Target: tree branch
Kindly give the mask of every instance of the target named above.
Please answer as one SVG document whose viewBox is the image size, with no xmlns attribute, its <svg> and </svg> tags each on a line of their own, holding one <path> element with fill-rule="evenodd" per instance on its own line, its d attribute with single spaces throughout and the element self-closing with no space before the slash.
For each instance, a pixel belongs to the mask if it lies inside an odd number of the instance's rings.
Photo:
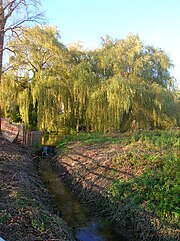
<svg viewBox="0 0 180 241">
<path fill-rule="evenodd" d="M 10 47 L 6 47 L 2 50 L 5 51 L 3 50 L 7 50 L 15 54 L 16 54 L 16 51 L 9 48 Z"/>
<path fill-rule="evenodd" d="M 6 33 L 6 32 L 14 30 L 18 28 L 21 28 L 22 25 L 27 22 L 34 22 L 39 24 L 40 22 L 40 20 L 44 19 L 40 17 L 42 17 L 42 16 L 41 12 L 40 14 L 33 15 L 29 17 L 27 17 L 27 19 L 18 20 L 20 21 L 18 22 L 14 25 L 12 25 L 6 28 L 4 32 Z"/>
<path fill-rule="evenodd" d="M 12 14 L 18 7 L 21 3 L 21 0 L 19 2 L 18 1 L 16 5 L 15 2 L 15 1 L 10 2 L 6 7 L 5 6 L 4 12 L 6 8 L 7 9 L 8 7 L 9 10 L 5 17 L 4 18 L 5 23 L 6 23 L 8 19 Z M 13 5 L 14 3 L 14 7 L 12 7 Z"/>
</svg>

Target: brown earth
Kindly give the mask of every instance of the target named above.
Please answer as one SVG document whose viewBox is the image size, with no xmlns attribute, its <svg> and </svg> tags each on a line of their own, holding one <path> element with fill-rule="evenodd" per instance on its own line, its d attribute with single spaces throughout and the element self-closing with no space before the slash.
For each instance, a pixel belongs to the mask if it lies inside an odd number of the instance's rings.
<svg viewBox="0 0 180 241">
<path fill-rule="evenodd" d="M 58 213 L 52 203 L 52 199 L 42 183 L 39 176 L 35 163 L 37 160 L 36 156 L 32 157 L 32 150 L 22 146 L 11 143 L 6 140 L 0 135 L 0 237 L 4 238 L 7 241 L 30 241 L 43 240 L 52 241 L 62 241 L 66 240 L 70 241 L 74 241 L 74 239 L 71 231 L 63 220 L 59 217 Z"/>
<path fill-rule="evenodd" d="M 53 166 L 64 180 L 81 200 L 89 204 L 93 212 L 97 213 L 106 217 L 112 222 L 113 227 L 117 230 L 129 240 L 149 241 L 162 240 L 179 240 L 179 234 L 175 232 L 174 234 L 164 234 L 161 228 L 159 219 L 141 208 L 134 207 L 132 202 L 128 199 L 121 203 L 113 201 L 112 197 L 109 191 L 117 179 L 126 180 L 139 176 L 145 171 L 147 161 L 145 157 L 144 157 L 147 152 L 158 152 L 158 150 L 147 149 L 146 145 L 140 143 L 136 143 L 129 145 L 114 144 L 109 142 L 98 144 L 88 144 L 86 145 L 82 142 L 71 142 L 63 153 L 58 153 L 57 158 L 53 161 Z M 131 158 L 132 152 L 137 161 L 139 157 L 141 161 L 135 165 Z M 150 168 L 154 168 L 161 164 L 161 157 L 155 164 Z M 137 152 L 137 159 L 136 156 L 136 150 Z"/>
<path fill-rule="evenodd" d="M 86 145 L 80 142 L 72 142 L 63 153 L 58 153 L 56 157 L 52 161 L 53 166 L 62 178 L 72 189 L 81 200 L 88 203 L 93 211 L 98 215 L 102 215 L 111 221 L 114 228 L 127 237 L 128 241 L 137 240 L 141 241 L 170 240 L 179 240 L 179 234 L 172 234 L 172 230 L 164 236 L 161 232 L 160 223 L 158 219 L 142 209 L 138 210 L 132 206 L 132 202 L 128 199 L 121 203 L 114 202 L 110 196 L 109 190 L 110 190 L 117 178 L 125 180 L 141 175 L 145 171 L 146 162 L 145 153 L 158 150 L 148 148 L 141 143 L 136 143 L 129 145 L 114 144 L 109 142 L 98 144 L 90 144 Z M 57 240 L 66 240 L 70 241 L 74 239 L 71 231 L 63 220 L 59 216 L 56 208 L 52 206 L 53 201 L 40 179 L 36 166 L 37 157 L 32 155 L 32 150 L 9 142 L 0 137 L 0 234 L 6 241 Z M 137 157 L 142 160 L 136 166 L 132 161 L 132 152 L 136 159 L 136 150 L 137 152 Z M 161 164 L 161 157 L 157 162 L 153 168 Z"/>
</svg>

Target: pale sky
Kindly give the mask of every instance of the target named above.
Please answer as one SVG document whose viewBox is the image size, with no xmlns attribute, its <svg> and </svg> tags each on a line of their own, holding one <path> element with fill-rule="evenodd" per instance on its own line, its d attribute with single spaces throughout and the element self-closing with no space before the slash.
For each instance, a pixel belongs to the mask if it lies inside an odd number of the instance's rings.
<svg viewBox="0 0 180 241">
<path fill-rule="evenodd" d="M 180 0 L 41 0 L 43 9 L 45 12 L 49 25 L 57 26 L 60 32 L 62 43 L 66 45 L 71 43 L 80 41 L 84 48 L 88 48 L 88 49 L 100 47 L 101 37 L 108 35 L 113 38 L 121 39 L 126 37 L 129 32 L 136 34 L 140 37 L 140 40 L 146 44 L 149 44 L 162 49 L 167 53 L 175 66 L 174 70 L 172 70 L 172 74 L 177 80 L 180 88 Z"/>
</svg>

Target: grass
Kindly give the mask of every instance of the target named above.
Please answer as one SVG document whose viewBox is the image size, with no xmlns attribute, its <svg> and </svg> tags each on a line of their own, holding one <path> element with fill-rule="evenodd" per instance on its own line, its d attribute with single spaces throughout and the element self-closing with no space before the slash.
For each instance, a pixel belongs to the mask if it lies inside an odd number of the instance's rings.
<svg viewBox="0 0 180 241">
<path fill-rule="evenodd" d="M 83 143 L 88 145 L 99 144 L 103 144 L 106 142 L 116 143 L 127 142 L 128 140 L 129 139 L 125 136 L 114 137 L 110 135 L 108 135 L 101 133 L 97 132 L 93 133 L 85 133 L 81 132 L 76 134 L 71 135 L 67 135 L 61 138 L 57 145 L 57 148 L 62 150 L 62 149 L 66 148 L 67 144 L 71 142 L 75 142 L 79 141 L 83 142 Z"/>
<path fill-rule="evenodd" d="M 97 133 L 88 134 L 82 133 L 65 137 L 58 143 L 58 148 L 62 150 L 65 149 L 68 143 L 80 141 L 85 145 L 89 145 L 98 144 L 102 145 L 106 143 L 118 144 L 124 147 L 132 147 L 121 153 L 117 153 L 116 160 L 119 169 L 129 166 L 136 170 L 135 175 L 127 180 L 120 178 L 115 179 L 108 191 L 109 198 L 115 201 L 122 202 L 128 199 L 134 207 L 146 210 L 156 215 L 162 219 L 171 223 L 178 223 L 180 217 L 179 198 L 178 196 L 180 192 L 180 177 L 179 173 L 180 161 L 180 130 L 169 130 L 167 131 L 155 130 L 153 131 L 141 131 L 134 133 L 127 133 L 114 136 Z"/>
<path fill-rule="evenodd" d="M 180 189 L 180 174 L 179 170 L 180 164 L 180 131 L 161 131 L 152 131 L 139 133 L 135 133 L 131 138 L 130 145 L 132 145 L 136 148 L 124 154 L 128 160 L 128 162 L 143 170 L 141 175 L 135 175 L 135 177 L 128 180 L 117 179 L 111 187 L 109 193 L 113 200 L 120 201 L 129 200 L 134 205 L 149 211 L 163 219 L 169 222 L 178 222 L 180 217 L 179 197 Z M 120 160 L 119 165 L 124 166 L 124 156 L 119 156 Z"/>
</svg>

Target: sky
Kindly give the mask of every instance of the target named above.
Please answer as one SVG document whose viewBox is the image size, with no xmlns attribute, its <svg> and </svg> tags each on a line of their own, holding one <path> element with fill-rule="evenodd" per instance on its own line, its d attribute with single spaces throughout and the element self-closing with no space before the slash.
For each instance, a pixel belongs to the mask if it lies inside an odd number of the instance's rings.
<svg viewBox="0 0 180 241">
<path fill-rule="evenodd" d="M 85 49 L 97 48 L 101 46 L 101 37 L 108 35 L 113 38 L 122 39 L 126 37 L 130 32 L 138 35 L 143 43 L 149 45 L 153 45 L 154 47 L 163 49 L 168 55 L 174 64 L 174 68 L 171 73 L 177 81 L 179 87 L 180 89 L 180 0 L 41 0 L 42 4 L 42 9 L 45 13 L 46 18 L 49 24 L 57 27 L 60 33 L 62 43 L 66 45 L 76 42 L 80 42 Z"/>
</svg>

